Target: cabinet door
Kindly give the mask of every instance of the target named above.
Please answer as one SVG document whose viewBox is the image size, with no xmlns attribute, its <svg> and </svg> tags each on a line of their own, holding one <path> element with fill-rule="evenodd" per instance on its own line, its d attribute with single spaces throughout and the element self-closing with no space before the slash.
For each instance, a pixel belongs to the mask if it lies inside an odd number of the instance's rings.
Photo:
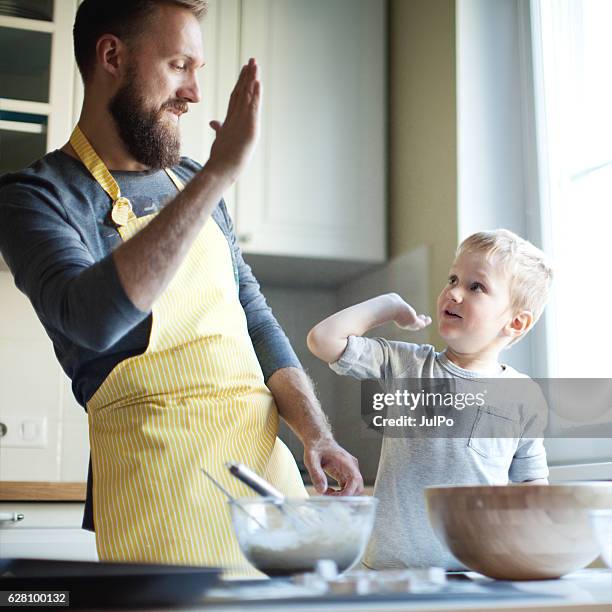
<svg viewBox="0 0 612 612">
<path fill-rule="evenodd" d="M 98 561 L 94 533 L 84 530 L 80 527 L 84 503 L 74 503 L 10 502 L 0 503 L 0 557 L 5 558 L 19 557 L 24 558 L 63 559 Z M 10 519 L 11 515 L 21 517 L 16 521 Z"/>
<path fill-rule="evenodd" d="M 70 134 L 72 114 L 72 97 L 74 70 L 71 33 L 76 9 L 76 0 L 48 0 L 44 2 L 0 2 L 0 173 L 18 170 L 28 165 L 49 151 L 62 145 Z"/>
<path fill-rule="evenodd" d="M 98 561 L 98 557 L 95 542 L 95 534 L 78 528 L 37 528 L 39 529 L 0 530 L 0 556 L 4 558 L 26 558 Z"/>
<path fill-rule="evenodd" d="M 240 25 L 240 57 L 242 63 L 255 56 L 261 67 L 264 95 L 261 139 L 253 159 L 237 185 L 237 227 L 244 251 L 250 253 L 381 261 L 385 256 L 385 19 L 385 1 L 379 0 L 243 0 Z"/>
</svg>

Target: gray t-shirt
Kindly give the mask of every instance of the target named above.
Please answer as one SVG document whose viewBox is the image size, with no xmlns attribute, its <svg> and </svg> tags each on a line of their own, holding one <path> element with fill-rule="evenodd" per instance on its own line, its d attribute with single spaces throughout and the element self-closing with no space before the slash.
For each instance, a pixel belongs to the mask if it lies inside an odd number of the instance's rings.
<svg viewBox="0 0 612 612">
<path fill-rule="evenodd" d="M 459 569 L 463 567 L 436 537 L 429 523 L 424 496 L 424 488 L 433 485 L 497 485 L 545 478 L 549 475 L 542 437 L 523 437 L 519 432 L 515 437 L 487 438 L 475 431 L 472 423 L 467 425 L 472 434 L 468 438 L 436 437 L 414 438 L 384 435 L 374 494 L 380 501 L 373 532 L 364 560 L 367 566 L 374 569 L 439 566 L 448 569 Z M 477 383 L 486 375 L 460 368 L 449 360 L 444 352 L 438 353 L 433 346 L 351 336 L 340 359 L 329 366 L 338 374 L 351 376 L 360 380 L 377 379 L 387 388 L 394 379 L 427 378 L 465 379 Z M 540 407 L 531 411 L 522 406 L 516 406 L 516 431 L 523 432 L 528 420 L 533 420 Z M 494 421 L 507 417 L 509 407 L 503 406 L 503 416 L 497 414 L 494 406 L 488 405 L 481 415 Z M 535 387 L 528 377 L 507 366 L 502 366 L 498 377 L 526 379 Z M 455 418 L 474 419 L 474 411 L 456 412 Z M 487 379 L 497 377 L 486 373 Z"/>
</svg>

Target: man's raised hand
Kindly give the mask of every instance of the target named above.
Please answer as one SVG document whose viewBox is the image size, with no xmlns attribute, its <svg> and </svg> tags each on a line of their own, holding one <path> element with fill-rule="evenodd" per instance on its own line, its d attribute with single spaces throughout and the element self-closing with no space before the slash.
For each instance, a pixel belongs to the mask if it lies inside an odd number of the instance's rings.
<svg viewBox="0 0 612 612">
<path fill-rule="evenodd" d="M 216 136 L 211 151 L 208 168 L 228 174 L 232 182 L 236 180 L 246 165 L 255 147 L 259 135 L 262 88 L 259 80 L 258 67 L 255 59 L 251 58 L 248 63 L 242 69 L 238 80 L 230 97 L 227 114 L 224 122 L 210 121 L 211 128 L 215 130 Z"/>
</svg>

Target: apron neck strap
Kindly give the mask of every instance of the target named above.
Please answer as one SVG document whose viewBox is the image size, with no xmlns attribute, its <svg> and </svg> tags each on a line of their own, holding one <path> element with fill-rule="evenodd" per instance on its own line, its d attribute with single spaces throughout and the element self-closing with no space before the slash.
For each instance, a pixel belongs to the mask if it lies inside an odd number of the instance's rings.
<svg viewBox="0 0 612 612">
<path fill-rule="evenodd" d="M 72 133 L 70 139 L 70 143 L 82 162 L 89 171 L 98 184 L 104 189 L 114 203 L 121 196 L 121 192 L 118 184 L 110 173 L 107 167 L 90 144 L 78 125 L 76 125 Z"/>
</svg>

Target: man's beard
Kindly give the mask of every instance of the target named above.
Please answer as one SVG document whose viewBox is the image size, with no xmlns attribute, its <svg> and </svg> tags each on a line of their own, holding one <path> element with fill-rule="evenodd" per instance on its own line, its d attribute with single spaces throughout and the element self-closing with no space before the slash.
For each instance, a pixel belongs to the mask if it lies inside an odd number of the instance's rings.
<svg viewBox="0 0 612 612">
<path fill-rule="evenodd" d="M 169 167 L 176 165 L 180 162 L 180 136 L 178 125 L 172 126 L 166 124 L 160 119 L 166 108 L 177 108 L 184 112 L 188 109 L 186 103 L 180 100 L 172 100 L 165 103 L 159 111 L 147 109 L 144 99 L 139 93 L 136 75 L 132 73 L 127 75 L 126 84 L 121 87 L 109 102 L 109 110 L 116 123 L 120 136 L 131 155 L 139 162 L 153 169 L 157 169 Z"/>
</svg>

